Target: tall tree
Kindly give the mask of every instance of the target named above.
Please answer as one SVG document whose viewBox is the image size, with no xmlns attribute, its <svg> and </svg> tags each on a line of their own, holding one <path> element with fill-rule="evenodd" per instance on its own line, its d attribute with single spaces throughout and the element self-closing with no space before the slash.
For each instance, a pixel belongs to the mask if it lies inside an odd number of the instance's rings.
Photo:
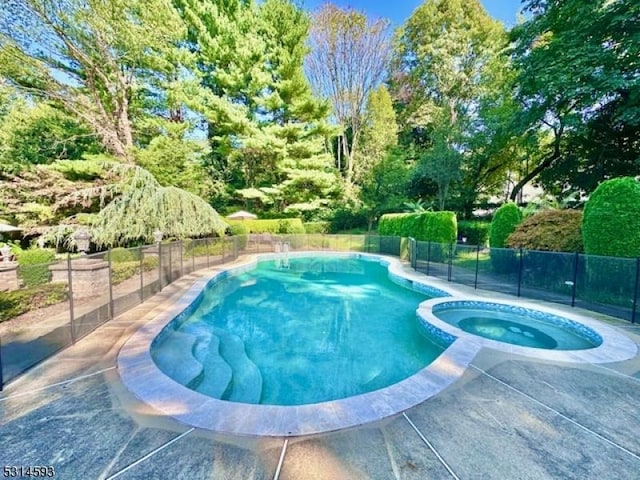
<svg viewBox="0 0 640 480">
<path fill-rule="evenodd" d="M 107 150 L 122 161 L 133 162 L 134 133 L 133 124 L 139 108 L 139 96 L 144 95 L 146 87 L 157 89 L 159 83 L 166 88 L 177 76 L 183 55 L 175 46 L 185 33 L 184 24 L 168 0 L 7 0 L 0 12 L 0 74 L 23 93 L 50 101 L 74 115 L 96 133 Z"/>
<path fill-rule="evenodd" d="M 281 211 L 287 208 L 312 211 L 322 207 L 335 194 L 337 182 L 330 155 L 325 152 L 324 140 L 331 130 L 326 121 L 329 105 L 314 98 L 302 67 L 307 50 L 305 45 L 309 28 L 309 17 L 288 0 L 268 0 L 259 4 L 252 2 L 229 2 L 182 0 L 181 9 L 190 23 L 192 47 L 197 54 L 204 85 L 218 102 L 214 104 L 204 103 L 199 107 L 206 119 L 213 153 L 213 167 L 224 173 L 229 182 L 244 199 L 261 201 L 267 207 Z M 221 100 L 234 107 L 232 112 L 219 108 Z"/>
<path fill-rule="evenodd" d="M 0 171 L 17 171 L 30 165 L 51 163 L 59 159 L 80 159 L 84 153 L 98 153 L 100 148 L 95 139 L 94 133 L 78 122 L 72 117 L 44 102 L 35 102 L 22 97 L 16 97 L 6 106 L 4 115 L 0 114 Z"/>
<path fill-rule="evenodd" d="M 386 86 L 380 85 L 369 93 L 358 148 L 354 155 L 357 159 L 354 168 L 354 181 L 360 185 L 370 170 L 380 163 L 388 154 L 391 148 L 397 145 L 398 139 L 398 126 L 391 96 Z"/>
<path fill-rule="evenodd" d="M 518 98 L 524 108 L 521 120 L 524 130 L 544 132 L 551 140 L 542 145 L 543 153 L 526 176 L 513 189 L 510 197 L 515 198 L 523 186 L 538 176 L 546 185 L 557 193 L 574 191 L 591 192 L 603 179 L 620 175 L 636 175 L 640 170 L 636 159 L 640 157 L 640 31 L 640 5 L 634 0 L 598 0 L 583 2 L 579 0 L 551 1 L 530 0 L 524 3 L 532 18 L 512 30 L 514 63 L 518 70 Z"/>
<path fill-rule="evenodd" d="M 460 177 L 464 162 L 472 157 L 468 142 L 477 127 L 478 112 L 481 99 L 491 87 L 489 71 L 496 65 L 495 59 L 507 43 L 503 27 L 486 13 L 478 0 L 426 0 L 413 14 L 397 34 L 395 42 L 392 78 L 393 91 L 399 110 L 399 116 L 403 129 L 413 133 L 409 137 L 420 153 L 419 169 L 417 173 L 433 180 L 438 188 L 439 205 L 442 209 L 450 193 L 450 185 Z"/>
<path fill-rule="evenodd" d="M 344 174 L 346 196 L 353 198 L 357 157 L 356 153 L 360 142 L 360 136 L 365 122 L 366 108 L 369 95 L 378 85 L 386 74 L 390 48 L 389 21 L 382 19 L 370 22 L 364 14 L 351 9 L 342 9 L 327 2 L 313 16 L 310 38 L 311 51 L 307 59 L 307 70 L 315 92 L 330 100 L 333 110 L 333 114 L 341 130 L 336 151 L 338 167 Z"/>
</svg>

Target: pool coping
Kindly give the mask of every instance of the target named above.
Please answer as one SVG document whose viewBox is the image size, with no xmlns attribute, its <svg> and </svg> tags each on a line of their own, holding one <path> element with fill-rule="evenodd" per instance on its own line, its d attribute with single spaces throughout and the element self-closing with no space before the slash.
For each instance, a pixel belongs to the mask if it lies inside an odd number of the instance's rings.
<svg viewBox="0 0 640 480">
<path fill-rule="evenodd" d="M 398 414 L 421 403 L 442 391 L 462 376 L 477 353 L 484 347 L 520 354 L 527 348 L 503 344 L 469 334 L 437 319 L 432 324 L 445 338 L 450 335 L 457 337 L 436 360 L 415 374 L 389 387 L 339 400 L 295 406 L 259 405 L 224 401 L 206 396 L 181 385 L 166 375 L 157 367 L 150 354 L 151 343 L 169 322 L 189 307 L 212 279 L 249 270 L 256 266 L 259 259 L 267 260 L 277 258 L 274 253 L 249 256 L 223 269 L 210 269 L 203 271 L 205 277 L 196 281 L 177 302 L 161 304 L 163 311 L 135 332 L 122 347 L 116 360 L 121 380 L 136 397 L 161 412 L 193 427 L 234 435 L 286 437 L 323 433 L 358 426 Z M 340 256 L 372 259 L 388 266 L 389 276 L 392 280 L 405 286 L 440 290 L 449 296 L 421 302 L 417 311 L 419 316 L 435 301 L 473 300 L 487 301 L 471 295 L 461 295 L 451 285 L 444 286 L 421 274 L 410 270 L 397 258 L 357 252 L 303 251 L 288 253 L 290 258 L 308 256 Z M 597 363 L 615 361 L 610 350 L 603 349 L 589 359 L 574 355 L 577 351 L 557 352 L 535 350 L 535 358 L 558 360 L 551 353 L 563 353 L 564 361 Z M 560 316 L 573 317 L 565 312 L 531 304 L 527 308 L 546 311 Z M 576 314 L 577 320 L 593 328 L 595 321 Z M 598 334 L 603 328 L 606 336 L 609 330 L 618 335 L 612 328 L 598 322 Z M 517 302 L 523 306 L 528 302 Z"/>
</svg>

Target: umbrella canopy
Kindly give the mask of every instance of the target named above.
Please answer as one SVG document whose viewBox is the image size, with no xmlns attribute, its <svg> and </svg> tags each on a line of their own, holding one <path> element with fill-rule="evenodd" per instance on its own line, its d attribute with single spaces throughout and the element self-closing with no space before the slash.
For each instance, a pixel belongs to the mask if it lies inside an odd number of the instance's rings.
<svg viewBox="0 0 640 480">
<path fill-rule="evenodd" d="M 22 230 L 21 228 L 13 226 L 8 224 L 2 223 L 0 223 L 0 233 L 4 233 L 20 231 Z"/>
<path fill-rule="evenodd" d="M 225 217 L 228 219 L 235 220 L 256 219 L 258 218 L 257 215 L 251 213 L 246 211 L 239 211 Z"/>
</svg>

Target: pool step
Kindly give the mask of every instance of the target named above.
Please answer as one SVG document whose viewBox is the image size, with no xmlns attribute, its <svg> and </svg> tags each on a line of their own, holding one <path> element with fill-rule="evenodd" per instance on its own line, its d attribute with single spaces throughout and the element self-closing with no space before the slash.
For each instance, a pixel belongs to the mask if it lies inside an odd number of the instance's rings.
<svg viewBox="0 0 640 480">
<path fill-rule="evenodd" d="M 194 336 L 197 339 L 193 349 L 193 356 L 202 364 L 204 363 L 209 351 L 209 345 L 212 335 L 211 327 L 199 321 L 191 323 L 185 324 L 180 327 L 180 331 Z"/>
<path fill-rule="evenodd" d="M 159 346 L 154 349 L 153 357 L 155 362 L 162 371 L 170 377 L 183 385 L 187 385 L 202 374 L 203 368 L 202 364 L 193 356 L 193 351 L 198 337 L 188 333 L 178 331 L 168 332 L 166 337 Z"/>
<path fill-rule="evenodd" d="M 215 398 L 221 398 L 229 386 L 232 376 L 232 371 L 231 367 L 220 354 L 220 340 L 216 335 L 212 334 L 208 346 L 208 352 L 203 361 L 204 368 L 203 375 L 199 384 L 196 388 L 197 391 Z"/>
<path fill-rule="evenodd" d="M 259 403 L 262 392 L 262 377 L 259 369 L 249 358 L 246 353 L 243 340 L 239 337 L 219 329 L 214 329 L 214 334 L 220 338 L 220 354 L 231 367 L 233 374 L 230 388 L 222 398 L 230 401 L 248 403 Z"/>
</svg>

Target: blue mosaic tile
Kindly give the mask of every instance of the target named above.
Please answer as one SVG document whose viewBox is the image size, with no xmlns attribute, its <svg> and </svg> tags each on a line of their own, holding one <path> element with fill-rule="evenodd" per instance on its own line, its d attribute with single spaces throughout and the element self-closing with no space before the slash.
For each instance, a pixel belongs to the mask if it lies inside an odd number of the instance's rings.
<svg viewBox="0 0 640 480">
<path fill-rule="evenodd" d="M 441 303 L 434 306 L 432 310 L 434 314 L 439 311 L 451 308 L 464 308 L 485 310 L 517 315 L 526 316 L 542 322 L 566 329 L 592 343 L 596 346 L 601 345 L 603 340 L 599 334 L 589 327 L 573 320 L 549 313 L 541 311 L 513 305 L 493 303 L 489 302 L 470 300 L 461 300 Z"/>
<path fill-rule="evenodd" d="M 421 327 L 424 334 L 435 343 L 439 346 L 444 349 L 448 348 L 457 338 L 457 337 L 442 330 L 425 320 L 418 316 L 419 323 Z"/>
</svg>

